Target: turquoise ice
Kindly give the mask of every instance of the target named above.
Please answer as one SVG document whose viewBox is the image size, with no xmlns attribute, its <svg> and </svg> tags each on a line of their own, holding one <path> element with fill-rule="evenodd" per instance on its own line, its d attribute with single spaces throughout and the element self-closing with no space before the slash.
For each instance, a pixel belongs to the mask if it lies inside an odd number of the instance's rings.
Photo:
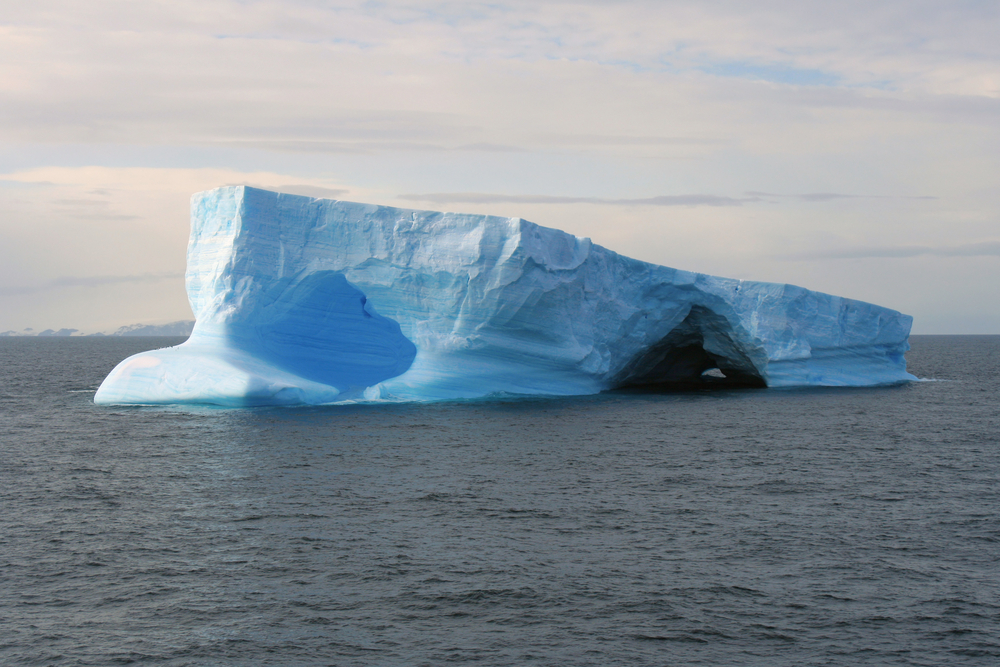
<svg viewBox="0 0 1000 667">
<path fill-rule="evenodd" d="M 912 318 L 891 309 L 783 284 L 733 280 L 659 266 L 621 256 L 588 240 L 515 218 L 410 210 L 276 193 L 243 186 L 227 186 L 192 197 L 192 226 L 187 261 L 186 288 L 197 322 L 189 340 L 179 346 L 141 353 L 122 361 L 103 382 L 94 399 L 98 404 L 155 404 L 202 403 L 231 406 L 329 403 L 355 399 L 436 400 L 511 394 L 577 395 L 627 387 L 723 384 L 777 387 L 882 385 L 912 380 L 904 360 Z"/>
</svg>

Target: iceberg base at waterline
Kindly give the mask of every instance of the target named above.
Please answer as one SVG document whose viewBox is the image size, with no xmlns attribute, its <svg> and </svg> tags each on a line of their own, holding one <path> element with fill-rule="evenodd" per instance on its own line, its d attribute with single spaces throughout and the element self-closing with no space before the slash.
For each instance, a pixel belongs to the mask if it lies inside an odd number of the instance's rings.
<svg viewBox="0 0 1000 667">
<path fill-rule="evenodd" d="M 579 395 L 624 388 L 683 387 L 706 385 L 775 387 L 884 385 L 912 380 L 905 363 L 911 317 L 883 307 L 782 284 L 734 280 L 663 267 L 625 257 L 582 238 L 513 218 L 410 210 L 284 194 L 233 185 L 194 195 L 186 284 L 196 323 L 189 341 L 175 347 L 141 353 L 122 361 L 106 378 L 93 398 L 97 404 L 162 404 L 201 403 L 228 406 L 318 404 L 360 399 L 445 400 L 504 394 Z"/>
</svg>

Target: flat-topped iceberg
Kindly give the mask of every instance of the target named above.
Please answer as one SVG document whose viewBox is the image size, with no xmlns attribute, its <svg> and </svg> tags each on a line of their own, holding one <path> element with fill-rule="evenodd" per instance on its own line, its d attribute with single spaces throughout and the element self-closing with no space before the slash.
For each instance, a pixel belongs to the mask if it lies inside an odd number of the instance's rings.
<svg viewBox="0 0 1000 667">
<path fill-rule="evenodd" d="M 419 211 L 275 193 L 237 185 L 197 194 L 192 198 L 192 227 L 187 259 L 186 289 L 197 320 L 191 338 L 181 345 L 134 355 L 120 363 L 103 382 L 93 399 L 100 404 L 208 403 L 229 406 L 326 403 L 356 399 L 439 400 L 506 394 L 580 395 L 627 387 L 684 387 L 712 384 L 779 387 L 800 386 L 869 386 L 913 380 L 904 367 L 912 318 L 886 308 L 788 285 L 725 279 L 629 259 L 583 238 L 514 218 Z"/>
</svg>

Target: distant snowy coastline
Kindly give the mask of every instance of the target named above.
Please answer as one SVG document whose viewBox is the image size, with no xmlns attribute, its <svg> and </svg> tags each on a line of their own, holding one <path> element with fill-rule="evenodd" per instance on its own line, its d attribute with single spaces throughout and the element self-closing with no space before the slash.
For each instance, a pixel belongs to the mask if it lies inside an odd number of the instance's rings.
<svg viewBox="0 0 1000 667">
<path fill-rule="evenodd" d="M 119 336 L 145 337 L 160 336 L 189 336 L 195 324 L 194 320 L 182 320 L 164 324 L 135 324 L 123 326 L 112 332 L 97 332 L 88 334 L 80 333 L 79 329 L 65 328 L 57 330 L 49 329 L 39 331 L 29 328 L 19 331 L 12 330 L 0 332 L 0 337 L 26 337 L 30 336 L 43 337 Z"/>
</svg>

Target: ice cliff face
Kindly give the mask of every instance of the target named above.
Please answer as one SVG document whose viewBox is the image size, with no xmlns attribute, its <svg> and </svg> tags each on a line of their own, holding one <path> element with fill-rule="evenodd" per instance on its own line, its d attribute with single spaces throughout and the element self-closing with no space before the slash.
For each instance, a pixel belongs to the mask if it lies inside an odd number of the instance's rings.
<svg viewBox="0 0 1000 667">
<path fill-rule="evenodd" d="M 658 266 L 627 258 L 584 239 L 518 219 L 409 210 L 295 196 L 239 186 L 199 193 L 192 198 L 192 230 L 188 252 L 187 291 L 197 322 L 189 340 L 180 346 L 134 355 L 116 366 L 94 396 L 99 404 L 211 403 L 220 405 L 317 404 L 362 397 L 425 400 L 477 397 L 500 393 L 572 395 L 625 387 L 697 385 L 706 382 L 759 386 L 861 386 L 911 381 L 903 359 L 912 318 L 889 309 L 787 285 L 725 279 Z"/>
</svg>

